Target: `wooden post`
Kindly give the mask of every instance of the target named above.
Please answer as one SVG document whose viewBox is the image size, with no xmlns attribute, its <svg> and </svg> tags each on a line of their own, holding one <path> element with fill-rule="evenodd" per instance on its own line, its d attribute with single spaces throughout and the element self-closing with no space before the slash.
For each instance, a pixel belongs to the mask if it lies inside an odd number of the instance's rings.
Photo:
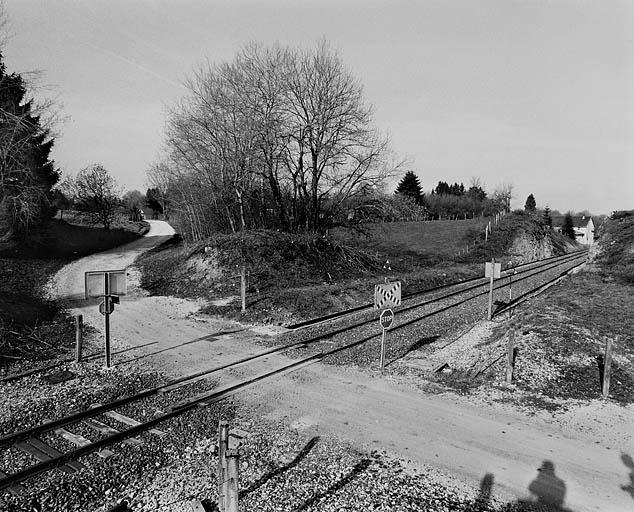
<svg viewBox="0 0 634 512">
<path fill-rule="evenodd" d="M 75 361 L 80 362 L 82 358 L 83 338 L 83 315 L 75 315 L 75 334 L 76 340 Z"/>
<path fill-rule="evenodd" d="M 227 472 L 226 477 L 226 489 L 225 512 L 239 512 L 239 475 L 238 471 L 239 467 L 239 455 L 237 450 L 227 450 L 226 455 Z"/>
<path fill-rule="evenodd" d="M 488 309 L 487 320 L 491 321 L 492 317 L 492 308 L 493 298 L 494 280 L 495 260 L 493 257 L 491 262 L 492 264 L 490 280 L 490 289 L 489 294 Z"/>
<path fill-rule="evenodd" d="M 488 241 L 488 226 L 489 225 L 485 226 L 485 241 Z"/>
<path fill-rule="evenodd" d="M 243 314 L 246 310 L 246 265 L 242 264 L 241 275 L 241 291 L 242 309 Z"/>
<path fill-rule="evenodd" d="M 610 338 L 605 338 L 605 350 L 603 360 L 603 369 L 602 392 L 603 399 L 608 398 L 609 394 L 611 366 L 611 360 L 612 344 Z"/>
<path fill-rule="evenodd" d="M 218 470 L 217 474 L 218 486 L 218 508 L 220 512 L 226 512 L 226 492 L 227 470 L 227 463 L 226 454 L 228 450 L 228 444 L 229 430 L 227 421 L 219 421 L 218 436 Z"/>
<path fill-rule="evenodd" d="M 514 354 L 515 334 L 515 330 L 513 327 L 508 334 L 507 358 L 506 375 L 506 383 L 509 384 L 512 382 L 512 378 L 514 363 Z"/>
</svg>

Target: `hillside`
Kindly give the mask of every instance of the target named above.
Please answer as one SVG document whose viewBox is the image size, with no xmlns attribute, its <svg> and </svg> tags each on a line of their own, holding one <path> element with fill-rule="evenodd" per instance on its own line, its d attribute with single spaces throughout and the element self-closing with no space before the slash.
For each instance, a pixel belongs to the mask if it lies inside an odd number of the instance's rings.
<svg viewBox="0 0 634 512">
<path fill-rule="evenodd" d="M 362 230 L 338 229 L 326 236 L 311 234 L 292 234 L 264 230 L 234 234 L 218 235 L 190 245 L 177 238 L 155 249 L 136 260 L 142 274 L 142 286 L 153 294 L 207 298 L 210 304 L 203 312 L 249 321 L 280 324 L 291 323 L 371 302 L 375 285 L 386 278 L 402 281 L 404 294 L 477 276 L 482 272 L 482 263 L 493 257 L 520 263 L 565 253 L 574 247 L 552 231 L 544 229 L 535 219 L 518 214 L 506 216 L 494 230 L 488 243 L 478 238 L 484 225 L 478 221 L 451 221 L 371 224 Z M 240 272 L 244 261 L 247 274 L 247 310 L 242 314 L 240 296 Z M 471 240 L 472 252 L 458 257 L 456 249 Z"/>
</svg>

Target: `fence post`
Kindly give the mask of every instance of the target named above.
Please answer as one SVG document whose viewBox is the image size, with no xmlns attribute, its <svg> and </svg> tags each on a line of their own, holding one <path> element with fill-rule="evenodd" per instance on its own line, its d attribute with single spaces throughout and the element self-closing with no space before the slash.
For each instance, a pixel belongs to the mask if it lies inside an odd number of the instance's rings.
<svg viewBox="0 0 634 512">
<path fill-rule="evenodd" d="M 75 315 L 75 336 L 76 340 L 75 361 L 80 362 L 82 358 L 83 338 L 83 315 Z"/>
<path fill-rule="evenodd" d="M 492 306 L 493 300 L 494 282 L 494 278 L 495 260 L 493 257 L 491 261 L 492 267 L 491 266 L 490 287 L 489 294 L 488 307 L 487 320 L 492 320 Z"/>
<path fill-rule="evenodd" d="M 611 338 L 606 338 L 603 376 L 602 393 L 604 399 L 609 397 L 609 393 L 611 372 L 612 346 L 612 342 Z"/>
<path fill-rule="evenodd" d="M 226 479 L 226 505 L 225 512 L 239 512 L 239 482 L 238 480 L 239 476 L 238 472 L 239 466 L 239 455 L 238 450 L 227 450 L 226 455 L 227 470 Z"/>
<path fill-rule="evenodd" d="M 218 472 L 217 476 L 218 484 L 218 508 L 220 512 L 226 512 L 226 492 L 227 470 L 227 462 L 226 455 L 228 448 L 228 438 L 229 430 L 227 421 L 219 421 L 218 436 Z"/>
<path fill-rule="evenodd" d="M 515 330 L 513 327 L 509 332 L 507 351 L 506 381 L 509 385 L 512 381 L 512 377 L 514 365 L 514 354 L 515 334 Z"/>
<path fill-rule="evenodd" d="M 246 265 L 242 264 L 241 275 L 241 297 L 242 305 L 241 307 L 243 314 L 246 310 Z"/>
</svg>

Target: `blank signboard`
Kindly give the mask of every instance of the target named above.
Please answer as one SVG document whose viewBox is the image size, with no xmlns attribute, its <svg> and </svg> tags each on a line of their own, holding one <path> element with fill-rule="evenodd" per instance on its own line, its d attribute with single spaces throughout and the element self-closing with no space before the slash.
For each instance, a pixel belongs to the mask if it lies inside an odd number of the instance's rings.
<svg viewBox="0 0 634 512">
<path fill-rule="evenodd" d="M 109 290 L 109 294 L 119 296 L 126 295 L 126 274 L 125 270 L 113 270 L 111 271 L 93 271 L 85 273 L 85 299 L 92 298 L 103 297 L 105 294 L 105 275 L 108 275 Z"/>
</svg>

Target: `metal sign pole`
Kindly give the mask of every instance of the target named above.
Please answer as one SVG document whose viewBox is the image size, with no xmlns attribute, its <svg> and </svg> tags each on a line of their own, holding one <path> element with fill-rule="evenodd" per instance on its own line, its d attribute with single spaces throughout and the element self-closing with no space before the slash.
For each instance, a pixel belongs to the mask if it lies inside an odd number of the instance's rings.
<svg viewBox="0 0 634 512">
<path fill-rule="evenodd" d="M 494 278 L 495 260 L 496 259 L 492 258 L 492 264 L 490 280 L 490 288 L 488 306 L 488 310 L 487 319 L 490 321 L 492 318 L 492 304 L 493 300 Z"/>
<path fill-rule="evenodd" d="M 110 312 L 109 276 L 108 272 L 104 272 L 104 299 L 105 309 L 104 320 L 105 342 L 105 364 L 106 368 L 111 368 L 110 336 L 110 329 L 109 320 Z"/>
<path fill-rule="evenodd" d="M 382 375 L 384 373 L 385 355 L 385 346 L 386 330 L 383 326 L 382 331 L 381 351 L 380 358 L 380 369 Z"/>
</svg>

